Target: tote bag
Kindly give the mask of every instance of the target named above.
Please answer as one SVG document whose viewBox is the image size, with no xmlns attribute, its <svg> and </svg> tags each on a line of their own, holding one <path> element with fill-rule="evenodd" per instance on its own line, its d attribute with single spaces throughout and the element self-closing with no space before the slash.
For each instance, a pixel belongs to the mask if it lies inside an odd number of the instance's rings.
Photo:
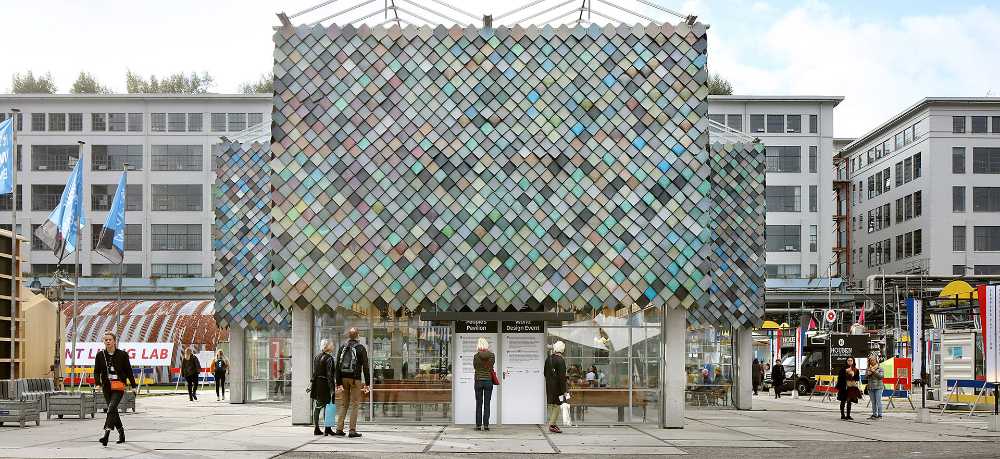
<svg viewBox="0 0 1000 459">
<path fill-rule="evenodd" d="M 336 404 L 332 401 L 326 405 L 325 410 L 325 427 L 332 427 L 335 425 L 336 413 Z"/>
</svg>

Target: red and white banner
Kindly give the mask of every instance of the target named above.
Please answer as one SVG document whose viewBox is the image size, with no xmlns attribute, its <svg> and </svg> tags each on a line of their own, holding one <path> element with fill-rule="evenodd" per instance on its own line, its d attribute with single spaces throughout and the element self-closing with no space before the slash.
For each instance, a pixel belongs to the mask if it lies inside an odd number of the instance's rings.
<svg viewBox="0 0 1000 459">
<path fill-rule="evenodd" d="M 980 305 L 980 313 L 981 327 L 984 343 L 985 377 L 987 382 L 1000 382 L 1000 344 L 1000 327 L 998 323 L 1000 316 L 1000 286 L 994 285 L 978 285 L 977 294 Z"/>
<path fill-rule="evenodd" d="M 170 366 L 174 343 L 134 343 L 122 342 L 117 346 L 129 354 L 130 362 L 133 367 L 146 366 Z M 78 342 L 76 346 L 76 366 L 93 366 L 96 358 L 104 348 L 104 344 L 100 342 Z M 72 343 L 68 341 L 65 345 L 64 365 L 70 365 L 72 361 Z"/>
</svg>

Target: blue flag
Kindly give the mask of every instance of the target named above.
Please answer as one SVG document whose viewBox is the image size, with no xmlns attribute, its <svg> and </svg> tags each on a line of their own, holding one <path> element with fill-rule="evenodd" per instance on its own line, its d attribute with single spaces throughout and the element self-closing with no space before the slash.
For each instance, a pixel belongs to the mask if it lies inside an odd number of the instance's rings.
<svg viewBox="0 0 1000 459">
<path fill-rule="evenodd" d="M 82 197 L 83 193 L 82 166 L 83 162 L 82 153 L 75 166 L 63 191 L 59 204 L 49 215 L 46 221 L 36 230 L 35 235 L 52 250 L 55 255 L 61 260 L 68 254 L 76 250 L 76 241 L 78 233 L 85 221 L 83 213 Z"/>
<path fill-rule="evenodd" d="M 121 263 L 123 259 L 124 251 L 125 211 L 125 195 L 126 189 L 127 173 L 123 172 L 118 185 L 111 208 L 100 234 L 95 250 L 113 263 Z"/>
<path fill-rule="evenodd" d="M 0 194 L 9 194 L 14 192 L 14 186 L 13 182 L 14 176 L 14 150 L 15 148 L 13 140 L 13 118 L 0 122 Z"/>
</svg>

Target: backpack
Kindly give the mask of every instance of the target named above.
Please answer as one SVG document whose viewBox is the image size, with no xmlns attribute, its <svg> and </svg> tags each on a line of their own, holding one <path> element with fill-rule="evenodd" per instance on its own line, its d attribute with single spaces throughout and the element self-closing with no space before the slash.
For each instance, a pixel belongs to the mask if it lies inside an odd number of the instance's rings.
<svg viewBox="0 0 1000 459">
<path fill-rule="evenodd" d="M 341 348 L 339 362 L 340 360 L 340 370 L 342 374 L 356 375 L 358 370 L 357 365 L 358 365 L 357 352 L 354 344 L 348 344 Z"/>
</svg>

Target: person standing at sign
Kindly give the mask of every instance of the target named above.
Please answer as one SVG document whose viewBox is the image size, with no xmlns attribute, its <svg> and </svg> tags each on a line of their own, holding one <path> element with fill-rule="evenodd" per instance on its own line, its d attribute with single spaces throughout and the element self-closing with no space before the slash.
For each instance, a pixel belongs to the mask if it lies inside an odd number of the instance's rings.
<svg viewBox="0 0 1000 459">
<path fill-rule="evenodd" d="M 569 397 L 567 383 L 566 364 L 562 354 L 565 349 L 565 344 L 561 341 L 557 341 L 553 346 L 553 352 L 546 360 L 544 364 L 544 374 L 546 385 L 546 395 L 549 412 L 549 431 L 553 433 L 563 433 L 557 425 L 558 420 L 561 412 L 560 405 L 567 402 Z"/>
<path fill-rule="evenodd" d="M 226 376 L 228 372 L 229 364 L 228 360 L 226 359 L 222 350 L 218 349 L 216 353 L 216 356 L 212 363 L 212 368 L 214 377 L 216 394 L 217 394 L 217 401 L 225 400 L 225 388 Z"/>
<path fill-rule="evenodd" d="M 477 344 L 477 348 L 478 352 L 474 355 L 473 361 L 474 373 L 474 383 L 476 402 L 476 413 L 475 418 L 477 431 L 482 430 L 489 431 L 490 407 L 493 389 L 493 376 L 495 361 L 495 354 L 489 350 L 489 341 L 484 337 L 479 337 Z"/>
<path fill-rule="evenodd" d="M 99 441 L 102 445 L 107 446 L 111 430 L 116 428 L 119 434 L 118 444 L 125 443 L 124 427 L 119 414 L 119 405 L 125 394 L 125 385 L 126 379 L 133 389 L 137 387 L 132 371 L 128 354 L 124 351 L 117 348 L 117 335 L 111 332 L 107 332 L 102 336 L 105 348 L 95 359 L 94 368 L 94 375 L 96 383 L 100 385 L 108 407 L 106 421 L 104 425 L 104 435 Z"/>
<path fill-rule="evenodd" d="M 182 371 L 182 375 L 186 381 L 189 398 L 189 401 L 197 401 L 197 396 L 198 380 L 201 369 L 200 363 L 197 357 L 193 353 L 192 348 L 186 348 L 184 354 L 181 367 Z"/>
<path fill-rule="evenodd" d="M 365 347 L 359 343 L 359 331 L 353 327 L 348 330 L 348 342 L 340 347 L 338 353 L 335 377 L 336 381 L 336 392 L 343 392 L 337 403 L 337 415 L 338 415 L 336 436 L 345 436 L 343 429 L 348 408 L 350 409 L 350 430 L 349 437 L 354 438 L 362 436 L 356 429 L 358 410 L 363 394 L 367 394 L 369 390 L 368 386 L 370 378 L 369 362 Z"/>
<path fill-rule="evenodd" d="M 860 393 L 858 386 L 860 375 L 853 357 L 848 357 L 847 361 L 847 365 L 839 370 L 836 386 L 837 392 L 837 398 L 840 402 L 841 420 L 854 420 L 851 416 L 851 405 L 858 402 Z"/>
</svg>

